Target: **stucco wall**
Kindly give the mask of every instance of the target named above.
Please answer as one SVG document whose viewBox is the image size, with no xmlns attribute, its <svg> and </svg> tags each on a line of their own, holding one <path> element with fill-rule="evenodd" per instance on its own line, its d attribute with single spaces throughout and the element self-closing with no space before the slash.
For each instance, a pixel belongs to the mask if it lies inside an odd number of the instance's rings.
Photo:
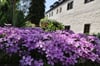
<svg viewBox="0 0 100 66">
<path fill-rule="evenodd" d="M 65 25 L 70 25 L 71 26 L 71 30 L 75 31 L 73 32 L 81 33 L 79 32 L 83 33 L 84 29 L 84 24 L 90 24 L 91 25 L 90 28 L 90 33 L 93 34 L 91 33 L 96 33 L 100 32 L 100 0 L 95 0 L 91 2 L 84 4 L 84 0 L 79 0 L 81 1 L 77 0 L 74 0 L 73 7 L 73 9 L 69 10 L 67 10 L 67 6 L 68 2 L 66 2 L 62 4 L 58 7 L 52 10 L 51 13 L 53 10 L 53 16 L 49 17 L 51 19 L 55 19 L 60 22 L 61 22 Z M 60 8 L 61 6 L 62 8 L 62 12 L 57 14 L 56 15 L 56 10 Z M 48 12 L 47 14 L 49 14 Z"/>
</svg>

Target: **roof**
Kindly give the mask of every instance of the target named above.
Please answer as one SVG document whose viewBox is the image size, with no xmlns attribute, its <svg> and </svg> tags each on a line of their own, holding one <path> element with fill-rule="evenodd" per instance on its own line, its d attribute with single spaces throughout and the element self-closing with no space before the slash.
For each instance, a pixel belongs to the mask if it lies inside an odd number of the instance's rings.
<svg viewBox="0 0 100 66">
<path fill-rule="evenodd" d="M 45 13 L 47 13 L 51 11 L 65 2 L 69 0 L 59 0 L 55 2 L 54 3 L 54 4 L 50 6 L 50 9 Z"/>
</svg>

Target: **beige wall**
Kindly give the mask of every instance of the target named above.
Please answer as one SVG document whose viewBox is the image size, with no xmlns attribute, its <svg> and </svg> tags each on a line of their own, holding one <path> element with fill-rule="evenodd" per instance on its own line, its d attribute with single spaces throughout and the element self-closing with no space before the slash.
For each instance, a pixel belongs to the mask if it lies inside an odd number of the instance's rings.
<svg viewBox="0 0 100 66">
<path fill-rule="evenodd" d="M 51 11 L 52 12 L 53 10 L 53 16 L 49 17 L 51 19 L 55 19 L 60 22 L 61 22 L 65 25 L 70 25 L 71 26 L 71 30 L 75 31 L 73 32 L 81 33 L 79 32 L 83 33 L 84 29 L 84 24 L 91 24 L 90 31 L 91 35 L 92 33 L 96 33 L 100 32 L 100 0 L 95 0 L 86 4 L 84 4 L 84 0 L 74 0 L 73 9 L 69 10 L 67 10 L 67 6 L 68 2 L 63 3 L 63 4 L 56 8 Z M 62 8 L 62 12 L 57 14 L 56 15 L 56 10 L 60 8 L 61 6 Z M 48 12 L 46 15 L 49 14 Z"/>
</svg>

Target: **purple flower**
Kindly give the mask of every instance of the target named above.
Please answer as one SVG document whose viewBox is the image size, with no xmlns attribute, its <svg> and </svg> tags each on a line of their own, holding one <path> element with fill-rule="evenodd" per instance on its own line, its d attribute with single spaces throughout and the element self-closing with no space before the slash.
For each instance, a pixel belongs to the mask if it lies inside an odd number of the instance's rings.
<svg viewBox="0 0 100 66">
<path fill-rule="evenodd" d="M 34 63 L 33 66 L 43 66 L 43 64 L 44 64 L 42 60 L 37 60 L 39 61 L 35 60 L 34 59 Z"/>
<path fill-rule="evenodd" d="M 21 66 L 28 66 L 26 65 L 31 66 L 33 61 L 33 60 L 31 56 L 23 56 L 21 60 L 20 61 Z"/>
<path fill-rule="evenodd" d="M 21 66 L 43 66 L 45 64 L 53 66 L 59 63 L 63 66 L 71 66 L 76 64 L 79 63 L 80 60 L 79 59 L 89 60 L 93 62 L 97 62 L 100 63 L 100 39 L 99 39 L 96 37 L 89 35 L 87 35 L 79 33 L 77 34 L 72 31 L 63 30 L 59 30 L 51 32 L 46 32 L 44 31 L 40 28 L 22 28 L 6 27 L 0 27 L 0 50 L 6 53 L 7 54 L 12 56 L 14 54 L 18 55 L 21 59 L 19 61 Z"/>
</svg>

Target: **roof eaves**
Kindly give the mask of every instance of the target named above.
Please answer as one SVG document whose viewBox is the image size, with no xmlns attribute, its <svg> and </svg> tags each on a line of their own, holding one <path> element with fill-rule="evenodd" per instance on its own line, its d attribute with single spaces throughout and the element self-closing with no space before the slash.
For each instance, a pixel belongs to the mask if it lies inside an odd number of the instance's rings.
<svg viewBox="0 0 100 66">
<path fill-rule="evenodd" d="M 60 0 L 55 2 L 54 3 L 54 4 L 50 6 L 50 8 L 46 13 L 46 14 L 54 9 L 62 4 L 67 1 L 69 0 Z"/>
</svg>

